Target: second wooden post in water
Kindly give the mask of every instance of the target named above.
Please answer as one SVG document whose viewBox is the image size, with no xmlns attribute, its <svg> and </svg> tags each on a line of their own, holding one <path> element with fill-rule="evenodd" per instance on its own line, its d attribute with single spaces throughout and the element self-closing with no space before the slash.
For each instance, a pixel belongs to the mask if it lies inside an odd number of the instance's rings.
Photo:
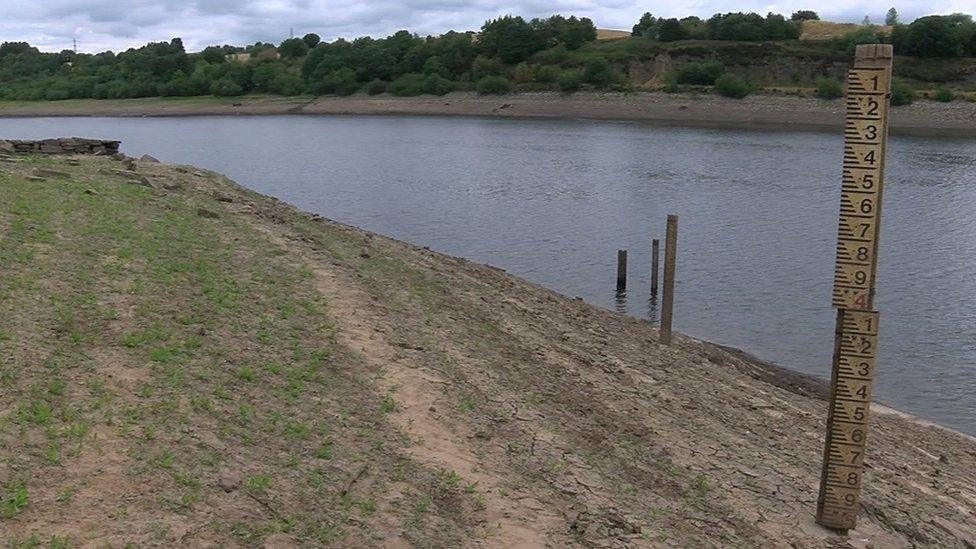
<svg viewBox="0 0 976 549">
<path fill-rule="evenodd" d="M 658 292 L 659 255 L 659 239 L 653 239 L 652 244 L 651 278 L 651 287 L 650 292 L 651 296 L 656 296 Z"/>
<path fill-rule="evenodd" d="M 672 335 L 673 304 L 674 300 L 675 270 L 677 230 L 678 216 L 670 213 L 667 218 L 667 224 L 664 265 L 664 292 L 661 313 L 660 342 L 664 344 L 670 344 Z"/>
</svg>

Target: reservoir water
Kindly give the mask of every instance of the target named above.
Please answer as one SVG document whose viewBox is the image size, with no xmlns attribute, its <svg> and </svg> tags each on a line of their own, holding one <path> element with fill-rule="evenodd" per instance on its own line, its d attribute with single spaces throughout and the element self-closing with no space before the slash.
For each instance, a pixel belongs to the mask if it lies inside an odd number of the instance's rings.
<svg viewBox="0 0 976 549">
<path fill-rule="evenodd" d="M 841 131 L 830 134 L 672 128 L 623 123 L 565 120 L 539 121 L 422 117 L 266 117 L 0 119 L 0 138 L 36 138 L 73 135 L 123 140 L 123 152 L 214 169 L 246 186 L 324 216 L 452 254 L 491 264 L 565 294 L 636 316 L 655 319 L 658 311 L 649 294 L 650 240 L 663 237 L 667 213 L 680 215 L 675 328 L 683 333 L 743 349 L 789 368 L 824 378 L 829 376 L 834 314 L 830 301 L 840 183 Z M 976 140 L 896 137 L 890 139 L 876 304 L 882 315 L 876 400 L 970 434 L 976 434 Z M 628 249 L 631 269 L 627 296 L 614 295 L 616 249 Z"/>
</svg>

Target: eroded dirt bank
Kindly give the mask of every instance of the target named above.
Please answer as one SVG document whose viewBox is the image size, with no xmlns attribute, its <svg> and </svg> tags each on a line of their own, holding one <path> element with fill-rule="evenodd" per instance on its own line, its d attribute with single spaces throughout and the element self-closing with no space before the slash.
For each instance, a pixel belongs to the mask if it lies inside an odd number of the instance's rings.
<svg viewBox="0 0 976 549">
<path fill-rule="evenodd" d="M 891 414 L 873 415 L 860 525 L 844 537 L 813 524 L 826 406 L 815 387 L 734 351 L 679 335 L 673 347 L 658 345 L 654 327 L 562 296 L 503 272 L 322 219 L 239 187 L 221 176 L 195 168 L 97 158 L 15 158 L 0 162 L 0 368 L 0 481 L 5 499 L 23 489 L 28 499 L 0 517 L 0 540 L 69 538 L 77 545 L 243 546 L 686 547 L 972 547 L 976 534 L 976 441 Z"/>
<path fill-rule="evenodd" d="M 569 95 L 547 92 L 514 94 L 503 96 L 481 96 L 468 92 L 455 92 L 444 96 L 397 97 L 385 95 L 372 97 L 361 94 L 345 97 L 301 98 L 268 97 L 106 100 L 79 100 L 48 102 L 0 103 L 0 117 L 23 116 L 123 116 L 270 115 L 276 114 L 477 116 L 508 118 L 577 118 L 626 121 L 686 126 L 801 131 L 834 131 L 842 135 L 844 100 L 827 101 L 806 97 L 758 94 L 742 99 L 730 99 L 711 94 L 669 94 L 657 92 L 619 93 L 597 93 L 581 92 Z M 948 104 L 922 100 L 892 110 L 890 126 L 894 134 L 944 136 L 976 136 L 976 103 L 959 100 Z"/>
</svg>

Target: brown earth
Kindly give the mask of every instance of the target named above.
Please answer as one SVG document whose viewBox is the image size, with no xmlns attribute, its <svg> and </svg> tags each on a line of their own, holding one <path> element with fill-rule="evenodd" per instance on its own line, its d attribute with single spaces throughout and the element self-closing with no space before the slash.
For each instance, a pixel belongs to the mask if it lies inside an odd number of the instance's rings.
<svg viewBox="0 0 976 549">
<path fill-rule="evenodd" d="M 326 220 L 241 188 L 215 173 L 141 161 L 134 167 L 152 186 L 132 185 L 109 159 L 83 158 L 78 167 L 42 158 L 0 162 L 0 225 L 12 238 L 2 241 L 0 347 L 5 357 L 0 377 L 0 487 L 26 482 L 30 503 L 0 518 L 0 540 L 69 535 L 74 546 L 139 546 L 540 547 L 972 547 L 976 538 L 976 440 L 881 409 L 872 418 L 860 524 L 845 536 L 813 523 L 826 410 L 821 385 L 736 351 L 679 335 L 672 346 L 659 345 L 655 326 L 560 295 L 486 265 L 479 265 Z M 52 463 L 44 451 L 77 416 L 88 420 L 89 432 Z M 21 402 L 44 392 L 52 371 L 68 384 L 51 401 L 55 417 L 39 425 L 38 406 Z M 329 346 L 323 370 L 299 370 L 309 346 Z M 51 292 L 86 291 L 74 304 L 83 322 L 72 320 Z M 70 174 L 70 178 L 27 181 L 39 164 Z M 157 344 L 137 328 L 167 331 L 171 317 L 182 320 Z M 315 450 L 320 430 L 331 436 L 331 458 Z M 109 305 L 114 315 L 84 317 L 91 302 Z M 79 365 L 55 371 L 52 364 L 78 353 L 85 357 Z M 299 420 L 312 425 L 309 438 L 293 425 Z M 161 351 L 184 341 L 175 359 Z M 65 489 L 74 490 L 70 505 L 59 502 Z"/>
<path fill-rule="evenodd" d="M 442 97 L 428 96 L 414 97 L 374 96 L 324 97 L 313 99 L 293 99 L 277 97 L 252 97 L 209 101 L 156 99 L 68 101 L 0 104 L 0 117 L 27 116 L 125 116 L 261 115 L 284 114 L 328 115 L 432 115 L 513 118 L 573 118 L 628 121 L 671 125 L 800 131 L 832 131 L 842 134 L 844 107 L 842 100 L 829 101 L 788 95 L 752 95 L 744 99 L 730 99 L 711 94 L 669 94 L 656 92 L 624 93 L 576 93 L 569 96 L 546 92 L 517 94 L 506 96 L 482 96 L 465 92 L 455 92 Z M 976 136 L 976 102 L 959 101 L 944 103 L 921 100 L 911 105 L 893 108 L 890 123 L 891 133 L 945 136 Z"/>
</svg>

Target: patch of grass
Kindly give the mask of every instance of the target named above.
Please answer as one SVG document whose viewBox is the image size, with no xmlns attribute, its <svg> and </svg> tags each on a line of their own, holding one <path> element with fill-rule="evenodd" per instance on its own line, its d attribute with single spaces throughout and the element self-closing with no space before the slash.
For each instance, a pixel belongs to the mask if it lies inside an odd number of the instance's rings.
<svg viewBox="0 0 976 549">
<path fill-rule="evenodd" d="M 379 408 L 379 412 L 386 414 L 396 411 L 397 405 L 395 400 L 392 395 L 386 395 L 380 403 Z"/>
<path fill-rule="evenodd" d="M 29 502 L 29 496 L 27 486 L 25 482 L 21 480 L 12 480 L 4 484 L 0 490 L 0 518 L 9 519 L 14 517 L 23 511 Z"/>
<path fill-rule="evenodd" d="M 247 477 L 244 484 L 245 488 L 250 491 L 260 491 L 267 490 L 271 485 L 271 477 L 267 474 L 258 474 L 256 475 L 252 475 Z"/>
</svg>

